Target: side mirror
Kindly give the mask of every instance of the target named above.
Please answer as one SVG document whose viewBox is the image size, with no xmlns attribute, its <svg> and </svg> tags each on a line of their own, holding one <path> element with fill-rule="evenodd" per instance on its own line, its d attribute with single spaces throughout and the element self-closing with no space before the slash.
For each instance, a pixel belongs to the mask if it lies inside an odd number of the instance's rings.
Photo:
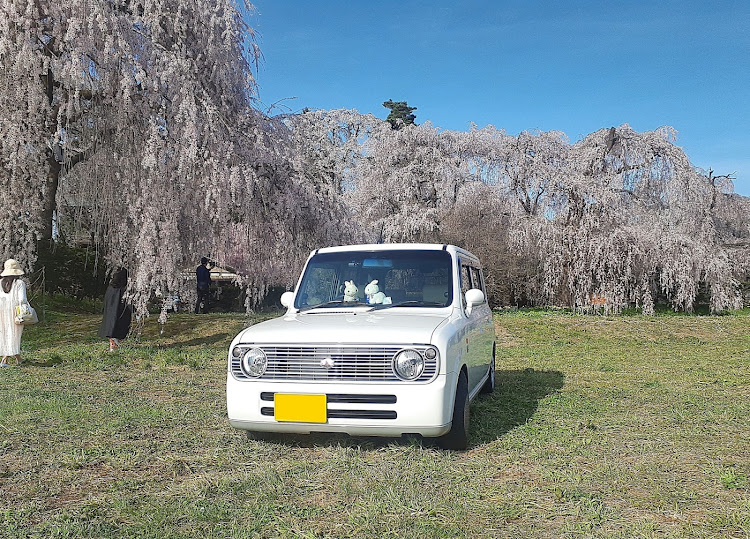
<svg viewBox="0 0 750 539">
<path fill-rule="evenodd" d="M 294 292 L 291 292 L 287 291 L 282 294 L 280 300 L 281 304 L 288 309 L 292 307 L 294 300 L 295 295 Z"/>
<path fill-rule="evenodd" d="M 470 289 L 465 293 L 466 305 L 467 303 L 466 310 L 467 315 L 471 314 L 473 307 L 480 305 L 485 302 L 485 297 L 483 292 L 478 289 Z"/>
</svg>

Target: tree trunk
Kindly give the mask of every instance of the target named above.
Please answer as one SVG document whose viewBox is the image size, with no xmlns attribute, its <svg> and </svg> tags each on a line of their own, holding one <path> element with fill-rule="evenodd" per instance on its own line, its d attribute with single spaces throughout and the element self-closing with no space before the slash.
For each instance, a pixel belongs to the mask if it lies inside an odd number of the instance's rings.
<svg viewBox="0 0 750 539">
<path fill-rule="evenodd" d="M 45 190 L 45 198 L 42 213 L 42 220 L 43 226 L 39 240 L 51 243 L 53 240 L 53 221 L 56 208 L 56 197 L 61 169 L 61 163 L 58 162 L 52 150 L 48 150 L 48 169 Z"/>
</svg>

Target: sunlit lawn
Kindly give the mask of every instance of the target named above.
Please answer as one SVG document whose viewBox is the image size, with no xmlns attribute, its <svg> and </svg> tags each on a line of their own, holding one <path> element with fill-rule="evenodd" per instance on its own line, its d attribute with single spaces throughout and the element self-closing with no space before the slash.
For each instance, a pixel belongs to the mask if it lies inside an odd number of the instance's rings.
<svg viewBox="0 0 750 539">
<path fill-rule="evenodd" d="M 253 320 L 239 315 L 173 315 L 161 333 L 154 317 L 146 320 L 139 343 L 132 339 L 113 355 L 96 335 L 99 319 L 95 314 L 46 312 L 46 321 L 25 331 L 23 346 L 29 365 L 0 371 L 0 537 L 748 537 L 750 533 L 750 314 L 709 316 L 603 317 L 540 312 L 497 313 L 499 360 L 496 393 L 476 401 L 472 408 L 472 445 L 467 452 L 447 452 L 413 440 L 378 440 L 320 436 L 283 438 L 272 442 L 251 441 L 228 425 L 225 416 L 226 349 L 233 334 Z"/>
</svg>

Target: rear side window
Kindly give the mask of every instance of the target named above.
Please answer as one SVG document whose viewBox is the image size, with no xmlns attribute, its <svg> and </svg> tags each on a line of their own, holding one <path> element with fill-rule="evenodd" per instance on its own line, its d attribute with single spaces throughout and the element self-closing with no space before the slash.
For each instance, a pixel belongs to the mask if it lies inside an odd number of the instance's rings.
<svg viewBox="0 0 750 539">
<path fill-rule="evenodd" d="M 472 288 L 471 281 L 471 274 L 469 266 L 462 262 L 461 265 L 461 271 L 460 275 L 461 285 L 461 301 L 464 308 L 467 306 L 465 296 L 466 292 Z"/>
<path fill-rule="evenodd" d="M 472 267 L 471 266 L 470 270 L 472 281 L 472 288 L 478 289 L 482 291 L 486 295 L 485 289 L 484 288 L 484 284 L 480 268 Z"/>
<path fill-rule="evenodd" d="M 485 296 L 485 302 L 487 301 L 482 272 L 478 267 L 471 265 L 471 263 L 461 260 L 461 298 L 463 307 L 466 308 L 465 293 L 470 289 L 477 289 L 483 292 Z"/>
</svg>

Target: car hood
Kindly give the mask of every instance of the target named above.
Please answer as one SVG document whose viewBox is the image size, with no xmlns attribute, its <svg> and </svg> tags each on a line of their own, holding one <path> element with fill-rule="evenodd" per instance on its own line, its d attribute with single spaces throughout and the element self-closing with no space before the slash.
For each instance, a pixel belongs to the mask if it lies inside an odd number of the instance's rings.
<svg viewBox="0 0 750 539">
<path fill-rule="evenodd" d="M 416 313 L 411 307 L 406 314 L 403 309 L 393 310 L 386 309 L 375 311 L 328 312 L 320 310 L 313 312 L 295 313 L 254 325 L 241 332 L 235 341 L 239 343 L 340 343 L 405 344 L 430 343 L 432 335 L 436 328 L 450 317 L 444 312 L 438 313 Z"/>
</svg>

